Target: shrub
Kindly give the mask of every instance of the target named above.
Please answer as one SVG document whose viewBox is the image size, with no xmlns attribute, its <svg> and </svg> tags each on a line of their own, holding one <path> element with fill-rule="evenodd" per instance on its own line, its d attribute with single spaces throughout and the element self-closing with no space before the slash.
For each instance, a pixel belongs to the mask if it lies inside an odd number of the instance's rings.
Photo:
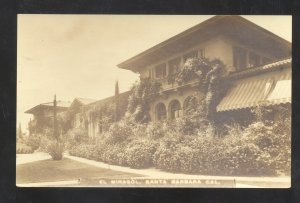
<svg viewBox="0 0 300 203">
<path fill-rule="evenodd" d="M 128 145 L 125 151 L 125 155 L 127 164 L 131 167 L 134 168 L 145 168 L 149 167 L 153 165 L 152 161 L 152 157 L 154 153 L 156 150 L 157 143 L 156 142 L 145 139 L 141 139 L 132 142 Z"/>
<path fill-rule="evenodd" d="M 144 132 L 147 136 L 150 139 L 157 140 L 161 138 L 165 135 L 166 131 L 166 127 L 165 123 L 159 122 L 154 122 L 156 123 L 152 122 L 154 123 L 149 123 L 147 126 L 146 130 Z"/>
<path fill-rule="evenodd" d="M 124 153 L 125 149 L 125 145 L 119 144 L 109 144 L 111 145 L 107 145 L 102 152 L 101 156 L 103 161 L 107 163 L 112 164 L 118 165 L 118 164 L 122 165 L 126 165 L 125 159 L 124 158 L 125 154 Z"/>
<path fill-rule="evenodd" d="M 178 132 L 169 130 L 166 134 L 160 141 L 158 148 L 156 151 L 153 156 L 153 162 L 154 164 L 157 168 L 169 171 L 177 172 L 181 170 L 180 167 L 180 158 L 176 152 L 178 148 L 179 143 L 180 144 L 184 137 L 179 133 Z"/>
<path fill-rule="evenodd" d="M 61 160 L 63 157 L 64 148 L 65 148 L 63 143 L 53 139 L 54 138 L 50 138 L 44 137 L 41 140 L 40 149 L 45 152 L 49 154 L 52 158 L 54 160 Z"/>
<path fill-rule="evenodd" d="M 184 134 L 184 122 L 178 118 L 175 122 L 169 122 L 151 123 L 147 125 L 141 124 L 135 124 L 124 119 L 119 122 L 112 125 L 108 132 L 104 136 L 102 140 L 98 139 L 97 144 L 91 145 L 86 143 L 73 147 L 70 153 L 73 155 L 105 162 L 111 164 L 127 166 L 134 168 L 144 168 L 154 166 L 165 171 L 213 175 L 275 175 L 279 172 L 290 173 L 290 118 L 285 118 L 273 123 L 259 121 L 243 128 L 236 123 L 226 127 L 225 131 L 228 135 L 221 137 L 216 137 L 216 132 L 213 125 L 209 122 L 203 123 L 200 122 L 196 132 Z"/>
<path fill-rule="evenodd" d="M 16 153 L 19 154 L 30 154 L 34 152 L 34 151 L 31 147 L 26 145 L 27 144 L 21 143 L 17 143 L 16 148 Z"/>
<path fill-rule="evenodd" d="M 26 143 L 26 145 L 30 146 L 33 150 L 35 150 L 39 148 L 41 143 L 41 135 L 37 134 L 35 135 L 31 135 L 27 138 Z"/>
<path fill-rule="evenodd" d="M 70 155 L 76 156 L 89 159 L 95 159 L 96 157 L 95 158 L 96 145 L 82 144 L 75 146 L 69 151 Z"/>
<path fill-rule="evenodd" d="M 86 130 L 85 130 L 81 128 L 76 128 L 69 130 L 63 137 L 63 142 L 65 143 L 65 147 L 68 149 L 72 148 L 73 146 L 88 142 L 89 138 L 87 133 Z"/>
<path fill-rule="evenodd" d="M 129 137 L 132 135 L 133 135 L 133 131 L 131 125 L 130 125 L 123 120 L 121 122 L 115 123 L 110 126 L 109 130 L 106 134 L 106 142 L 109 144 L 114 144 L 119 143 L 124 141 Z"/>
<path fill-rule="evenodd" d="M 63 157 L 63 153 L 64 149 L 63 144 L 56 142 L 52 142 L 48 145 L 47 150 L 49 154 L 52 158 L 54 160 L 61 160 Z"/>
</svg>

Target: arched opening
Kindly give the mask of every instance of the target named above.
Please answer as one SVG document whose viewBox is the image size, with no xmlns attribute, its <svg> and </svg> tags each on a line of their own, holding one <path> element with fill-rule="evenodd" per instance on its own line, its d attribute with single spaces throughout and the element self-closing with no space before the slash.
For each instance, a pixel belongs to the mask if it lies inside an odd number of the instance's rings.
<svg viewBox="0 0 300 203">
<path fill-rule="evenodd" d="M 184 100 L 183 107 L 183 112 L 184 114 L 188 114 L 189 112 L 193 112 L 197 109 L 198 101 L 197 103 L 197 98 L 194 96 L 189 96 Z"/>
<path fill-rule="evenodd" d="M 180 112 L 182 112 L 180 102 L 177 100 L 172 100 L 169 105 L 169 117 L 170 119 L 174 119 L 180 117 L 182 113 Z"/>
<path fill-rule="evenodd" d="M 156 114 L 156 120 L 162 120 L 166 119 L 167 115 L 167 113 L 165 105 L 162 103 L 160 103 L 156 105 L 156 112 L 155 110 Z"/>
</svg>

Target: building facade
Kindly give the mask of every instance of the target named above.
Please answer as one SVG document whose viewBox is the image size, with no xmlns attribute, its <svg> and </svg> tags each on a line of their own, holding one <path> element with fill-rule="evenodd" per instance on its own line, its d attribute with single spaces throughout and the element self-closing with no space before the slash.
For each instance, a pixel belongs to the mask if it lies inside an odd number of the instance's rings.
<svg viewBox="0 0 300 203">
<path fill-rule="evenodd" d="M 151 98 L 149 114 L 152 122 L 167 119 L 173 119 L 183 116 L 188 103 L 195 98 L 202 99 L 206 96 L 199 89 L 199 79 L 192 79 L 182 84 L 176 81 L 176 77 L 188 59 L 193 58 L 219 59 L 225 64 L 227 74 L 223 79 L 230 81 L 230 86 L 226 93 L 216 106 L 216 112 L 240 119 L 244 117 L 249 117 L 249 110 L 261 104 L 272 106 L 281 105 L 290 108 L 291 104 L 291 43 L 239 16 L 216 16 L 189 29 L 129 59 L 119 64 L 118 67 L 140 74 L 140 79 L 150 79 L 160 83 L 161 87 L 158 93 Z M 117 121 L 126 113 L 130 91 L 119 94 L 117 82 L 115 95 L 98 101 L 91 99 L 75 98 L 72 103 L 57 102 L 58 114 L 63 120 L 68 120 L 70 129 L 79 128 L 84 129 L 86 133 L 91 139 L 108 130 L 112 123 Z M 34 133 L 38 133 L 40 128 L 33 128 L 39 123 L 43 123 L 44 118 L 53 114 L 53 102 L 37 105 L 26 112 L 34 115 L 34 119 L 29 123 L 30 129 L 35 129 Z"/>
<path fill-rule="evenodd" d="M 25 113 L 33 115 L 33 119 L 30 120 L 28 124 L 29 135 L 41 134 L 45 133 L 45 129 L 46 130 L 53 127 L 53 121 L 54 111 L 53 102 L 46 102 L 48 103 L 43 103 L 36 106 L 26 111 Z M 70 102 L 58 101 L 57 102 L 56 110 L 57 114 L 59 114 L 68 110 L 68 109 L 71 104 Z"/>
<path fill-rule="evenodd" d="M 200 98 L 205 96 L 201 92 L 197 91 L 198 81 L 196 79 L 184 84 L 177 83 L 174 79 L 183 66 L 187 59 L 198 57 L 207 58 L 211 60 L 215 59 L 219 59 L 225 64 L 229 80 L 233 80 L 238 87 L 230 91 L 221 102 L 217 108 L 218 112 L 241 109 L 255 106 L 265 100 L 270 102 L 269 100 L 272 95 L 281 96 L 271 91 L 280 91 L 278 88 L 266 90 L 276 85 L 279 80 L 285 80 L 284 84 L 287 91 L 291 92 L 291 71 L 291 43 L 239 16 L 216 16 L 185 31 L 121 63 L 117 66 L 140 74 L 141 79 L 148 78 L 158 81 L 161 85 L 161 89 L 158 95 L 154 98 L 150 105 L 150 114 L 152 122 L 164 119 L 171 119 L 182 116 L 187 102 L 197 94 Z M 230 108 L 224 107 L 231 104 L 227 101 L 243 103 L 246 101 L 232 97 L 236 94 L 248 100 L 247 105 L 232 104 Z M 281 95 L 282 97 L 289 96 L 289 99 L 278 99 L 278 101 L 290 102 L 290 95 Z M 254 92 L 261 91 L 265 92 L 258 98 Z M 258 84 L 246 82 L 256 80 L 264 81 Z M 251 91 L 251 95 L 243 95 L 244 91 Z M 247 88 L 242 88 L 239 86 L 247 86 Z M 278 72 L 283 67 L 284 71 Z M 272 104 L 276 104 L 275 99 Z"/>
</svg>

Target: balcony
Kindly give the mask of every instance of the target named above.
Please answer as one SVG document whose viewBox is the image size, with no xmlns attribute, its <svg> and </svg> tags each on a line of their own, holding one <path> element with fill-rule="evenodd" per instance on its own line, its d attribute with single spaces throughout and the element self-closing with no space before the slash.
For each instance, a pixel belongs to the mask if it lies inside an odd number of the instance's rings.
<svg viewBox="0 0 300 203">
<path fill-rule="evenodd" d="M 160 93 L 161 94 L 165 92 L 173 90 L 174 91 L 176 91 L 181 88 L 189 86 L 190 87 L 194 87 L 198 85 L 199 84 L 199 80 L 196 78 L 191 78 L 189 81 L 185 82 L 180 82 L 176 81 L 176 78 L 177 74 L 171 74 L 173 75 L 169 75 L 163 78 L 159 78 L 153 79 L 156 81 L 161 84 L 161 88 Z"/>
</svg>

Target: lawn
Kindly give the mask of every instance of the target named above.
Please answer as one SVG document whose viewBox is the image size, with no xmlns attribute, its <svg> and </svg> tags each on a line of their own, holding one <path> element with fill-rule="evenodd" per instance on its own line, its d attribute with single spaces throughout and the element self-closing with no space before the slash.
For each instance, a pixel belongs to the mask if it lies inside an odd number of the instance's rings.
<svg viewBox="0 0 300 203">
<path fill-rule="evenodd" d="M 93 166 L 66 158 L 62 159 L 64 160 L 58 161 L 54 161 L 50 159 L 23 164 L 17 165 L 16 172 L 16 180 L 17 184 L 31 183 L 50 182 L 76 180 L 80 179 L 89 182 L 93 182 L 101 178 L 123 178 L 140 177 L 141 175 L 110 170 L 111 169 L 104 169 Z"/>
</svg>

